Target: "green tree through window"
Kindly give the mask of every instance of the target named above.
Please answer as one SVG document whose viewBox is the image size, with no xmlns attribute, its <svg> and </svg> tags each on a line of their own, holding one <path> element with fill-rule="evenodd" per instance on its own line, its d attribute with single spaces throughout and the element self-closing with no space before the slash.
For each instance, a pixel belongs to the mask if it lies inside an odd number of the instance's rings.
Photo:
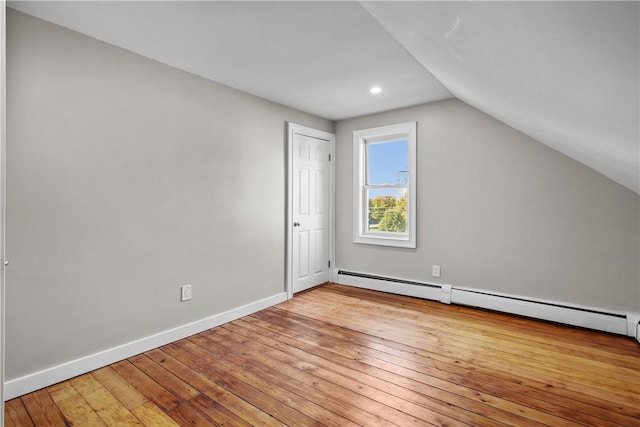
<svg viewBox="0 0 640 427">
<path fill-rule="evenodd" d="M 407 203 L 406 193 L 399 198 L 392 196 L 379 196 L 369 200 L 369 230 L 393 232 L 407 232 L 407 213 L 406 209 Z"/>
</svg>

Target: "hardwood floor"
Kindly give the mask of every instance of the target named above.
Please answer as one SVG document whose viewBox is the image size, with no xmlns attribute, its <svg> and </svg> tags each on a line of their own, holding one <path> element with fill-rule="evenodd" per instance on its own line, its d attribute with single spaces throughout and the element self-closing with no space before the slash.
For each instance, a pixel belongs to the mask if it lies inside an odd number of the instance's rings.
<svg viewBox="0 0 640 427">
<path fill-rule="evenodd" d="M 237 426 L 410 426 L 427 425 L 510 426 L 550 425 L 640 426 L 640 345 L 633 339 L 567 327 L 515 317 L 388 294 L 330 284 L 300 295 L 286 303 L 73 379 L 7 402 L 5 408 L 6 426 L 210 426 L 214 425 Z"/>
</svg>

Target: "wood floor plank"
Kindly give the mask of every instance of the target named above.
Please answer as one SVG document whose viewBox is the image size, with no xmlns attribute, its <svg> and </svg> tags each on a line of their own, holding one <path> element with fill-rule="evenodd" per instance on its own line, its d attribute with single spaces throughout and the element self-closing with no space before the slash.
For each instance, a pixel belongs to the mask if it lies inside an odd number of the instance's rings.
<svg viewBox="0 0 640 427">
<path fill-rule="evenodd" d="M 241 419 L 215 400 L 205 395 L 200 395 L 190 401 L 191 405 L 213 421 L 215 425 L 222 426 L 250 426 L 250 424 Z"/>
<path fill-rule="evenodd" d="M 92 373 L 93 377 L 98 381 L 129 410 L 133 410 L 144 405 L 148 402 L 148 399 L 134 388 L 131 384 L 126 381 L 109 366 L 97 370 Z"/>
<path fill-rule="evenodd" d="M 68 425 L 70 419 L 67 414 L 63 414 L 61 406 L 53 400 L 51 395 L 44 389 L 42 389 L 22 397 L 22 401 L 30 416 L 31 420 L 36 427 L 58 425 Z"/>
<path fill-rule="evenodd" d="M 273 307 L 7 402 L 5 406 L 6 426 L 187 426 L 327 426 L 331 427 L 386 426 L 576 426 L 621 427 L 640 426 L 640 346 L 634 339 L 498 313 L 328 283 Z"/>
<path fill-rule="evenodd" d="M 166 390 L 173 394 L 179 399 L 183 401 L 188 401 L 200 395 L 199 391 L 169 371 L 159 364 L 156 363 L 145 355 L 138 355 L 129 359 L 131 363 L 151 378 Z"/>
<path fill-rule="evenodd" d="M 63 415 L 65 419 L 65 425 L 74 426 L 107 426 L 95 411 L 77 390 L 73 386 L 69 380 L 49 387 L 46 390 L 57 407 Z M 59 425 L 55 422 L 50 424 L 43 424 L 52 426 Z"/>
<path fill-rule="evenodd" d="M 35 426 L 29 415 L 22 401 L 19 397 L 5 402 L 5 427 L 30 426 Z"/>
<path fill-rule="evenodd" d="M 226 392 L 240 397 L 247 402 L 248 406 L 242 406 L 236 414 L 253 425 L 276 426 L 284 426 L 287 425 L 277 419 L 275 414 L 264 410 L 274 404 L 273 400 L 266 396 L 260 391 L 236 378 L 227 372 L 219 370 L 215 367 L 217 361 L 200 356 L 197 350 L 194 352 L 189 351 L 177 344 L 181 344 L 188 347 L 189 343 L 182 342 L 167 345 L 162 347 L 162 351 L 173 357 L 201 374 L 205 377 L 213 378 L 219 387 Z M 260 414 L 250 410 L 250 408 L 256 408 Z M 214 392 L 223 396 L 225 395 L 215 389 Z M 209 397 L 213 397 L 212 393 L 206 393 Z M 266 399 L 268 405 L 262 405 Z"/>
<path fill-rule="evenodd" d="M 240 420 L 235 420 L 233 414 L 231 414 L 221 405 L 217 405 L 207 404 L 208 401 L 215 403 L 208 398 L 204 398 L 198 390 L 172 373 L 160 363 L 156 363 L 152 359 L 145 355 L 140 355 L 130 358 L 131 362 L 165 388 L 197 410 L 208 419 L 216 425 L 235 424 L 241 424 Z M 193 405 L 193 401 L 198 398 L 203 398 L 198 401 L 201 405 Z M 184 414 L 187 411 L 192 412 L 184 408 L 180 412 Z M 199 420 L 199 415 L 194 417 Z"/>
<path fill-rule="evenodd" d="M 150 402 L 144 404 L 133 409 L 132 412 L 143 425 L 147 427 L 179 427 L 179 424 L 172 419 L 163 411 L 154 404 Z"/>
<path fill-rule="evenodd" d="M 200 373 L 196 371 L 195 356 L 185 352 L 176 349 L 174 354 L 179 354 L 184 363 L 159 349 L 156 349 L 145 354 L 157 363 L 164 365 L 169 370 L 182 379 L 195 387 L 208 397 L 223 406 L 241 420 L 237 424 L 245 424 L 263 426 L 276 424 L 277 422 L 274 418 L 249 403 L 240 397 L 232 393 Z M 174 347 L 167 346 L 165 349 L 171 350 Z"/>
<path fill-rule="evenodd" d="M 358 425 L 339 414 L 343 411 L 334 405 L 329 405 L 334 411 L 326 409 L 321 405 L 327 405 L 327 400 L 330 396 L 316 393 L 309 387 L 305 387 L 304 383 L 295 378 L 285 376 L 282 370 L 269 367 L 264 364 L 262 359 L 246 357 L 238 354 L 228 347 L 219 346 L 215 347 L 226 360 L 245 369 L 247 375 L 252 378 L 252 384 L 261 385 L 272 390 L 273 395 L 286 404 L 295 408 L 302 413 L 326 426 L 341 427 L 353 427 Z M 206 343 L 205 347 L 211 349 L 212 345 Z M 317 404 L 312 400 L 316 396 L 316 401 L 322 404 Z M 353 413 L 354 409 L 350 407 L 349 412 Z"/>
<path fill-rule="evenodd" d="M 207 427 L 211 427 L 215 426 L 214 422 L 191 406 L 185 403 L 181 403 L 169 412 L 169 416 L 177 423 L 182 426 Z"/>
<path fill-rule="evenodd" d="M 153 402 L 164 410 L 169 411 L 175 408 L 180 403 L 178 398 L 161 386 L 129 361 L 125 360 L 111 365 L 116 372 L 133 386 L 143 395 L 148 399 Z"/>
<path fill-rule="evenodd" d="M 75 378 L 70 381 L 71 384 L 104 422 L 106 425 L 115 427 L 120 426 L 124 427 L 129 426 L 140 426 L 142 425 L 134 415 L 90 374 L 86 374 Z"/>
<path fill-rule="evenodd" d="M 194 369 L 209 377 L 215 378 L 216 382 L 224 388 L 237 395 L 242 396 L 244 400 L 268 413 L 271 417 L 267 425 L 287 425 L 284 420 L 292 419 L 303 425 L 312 421 L 281 402 L 266 393 L 268 390 L 261 390 L 244 381 L 236 375 L 238 371 L 221 362 L 216 356 L 187 340 L 183 340 L 173 345 L 163 346 L 163 350 L 177 359 L 189 364 Z"/>
</svg>

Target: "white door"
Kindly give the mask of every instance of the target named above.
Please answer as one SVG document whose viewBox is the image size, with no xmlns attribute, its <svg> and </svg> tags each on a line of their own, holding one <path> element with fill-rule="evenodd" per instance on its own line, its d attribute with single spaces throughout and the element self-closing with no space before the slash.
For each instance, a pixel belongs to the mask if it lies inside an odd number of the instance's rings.
<svg viewBox="0 0 640 427">
<path fill-rule="evenodd" d="M 289 230 L 291 250 L 290 269 L 292 292 L 298 292 L 326 282 L 330 280 L 331 238 L 330 228 L 331 222 L 331 199 L 332 195 L 331 160 L 330 156 L 333 150 L 333 135 L 290 124 L 291 129 L 290 134 L 290 201 Z"/>
</svg>

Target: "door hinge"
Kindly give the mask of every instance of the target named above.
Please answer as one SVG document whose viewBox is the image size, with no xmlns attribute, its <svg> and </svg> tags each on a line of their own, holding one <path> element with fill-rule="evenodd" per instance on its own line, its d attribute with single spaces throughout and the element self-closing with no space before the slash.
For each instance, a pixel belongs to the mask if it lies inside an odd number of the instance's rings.
<svg viewBox="0 0 640 427">
<path fill-rule="evenodd" d="M 331 160 L 331 154 L 328 154 L 328 159 L 330 163 Z"/>
<path fill-rule="evenodd" d="M 328 268 L 332 267 L 331 266 L 331 262 L 329 259 L 328 264 Z"/>
</svg>

